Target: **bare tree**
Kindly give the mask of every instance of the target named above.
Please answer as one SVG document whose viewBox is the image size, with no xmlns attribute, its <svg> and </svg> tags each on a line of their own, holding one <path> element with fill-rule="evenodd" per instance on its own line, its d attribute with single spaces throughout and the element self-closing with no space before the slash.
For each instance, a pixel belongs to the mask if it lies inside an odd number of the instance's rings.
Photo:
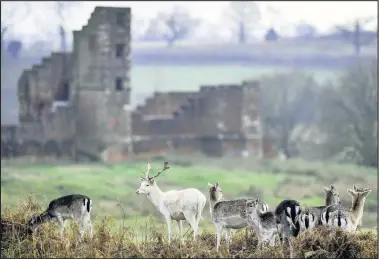
<svg viewBox="0 0 379 259">
<path fill-rule="evenodd" d="M 377 166 L 377 81 L 377 59 L 363 60 L 346 70 L 337 83 L 337 85 L 332 85 L 325 87 L 320 96 L 318 123 L 321 130 L 326 133 L 328 137 L 324 147 L 324 152 L 325 156 L 329 157 L 337 155 L 344 160 L 347 159 L 355 159 L 351 162 L 361 163 L 368 166 Z M 355 153 L 354 157 L 348 158 L 345 153 Z"/>
<path fill-rule="evenodd" d="M 145 32 L 145 38 L 148 38 L 152 36 L 158 39 L 162 39 L 168 42 L 168 46 L 172 46 L 176 41 L 188 38 L 190 35 L 199 24 L 199 20 L 192 17 L 190 13 L 185 9 L 179 6 L 176 6 L 169 11 L 159 13 L 155 18 L 151 20 L 147 29 Z"/>
<path fill-rule="evenodd" d="M 312 123 L 314 114 L 317 97 L 317 83 L 311 75 L 298 71 L 293 72 L 277 74 L 270 76 L 264 76 L 260 79 L 262 92 L 262 100 L 261 105 L 263 124 L 266 133 L 275 140 L 278 149 L 282 150 L 289 158 L 297 155 L 296 144 L 291 142 L 291 136 L 295 127 L 301 124 L 306 125 Z"/>
<path fill-rule="evenodd" d="M 24 18 L 29 14 L 30 10 L 29 5 L 27 2 L 1 2 L 1 39 L 2 45 L 7 33 L 11 30 L 14 25 L 22 19 L 26 19 Z"/>
<path fill-rule="evenodd" d="M 228 9 L 226 11 L 226 15 L 230 21 L 233 34 L 239 44 L 243 44 L 247 42 L 249 36 L 249 32 L 251 32 L 256 28 L 261 17 L 261 12 L 257 2 L 253 1 L 233 1 L 228 5 Z"/>
<path fill-rule="evenodd" d="M 55 3 L 54 1 L 55 7 L 55 12 L 57 15 L 59 19 L 58 31 L 61 42 L 60 43 L 60 47 L 63 52 L 67 51 L 67 21 L 66 21 L 70 11 L 75 9 L 80 10 L 81 6 L 81 3 L 79 2 L 56 1 Z"/>
<path fill-rule="evenodd" d="M 356 19 L 352 24 L 348 25 L 342 25 L 336 26 L 336 29 L 341 35 L 344 40 L 350 43 L 354 46 L 355 54 L 358 55 L 360 54 L 362 46 L 367 45 L 374 41 L 377 36 L 377 31 L 368 31 L 363 29 L 364 26 L 369 23 L 377 19 L 376 17 L 367 17 L 369 18 L 360 19 Z"/>
</svg>

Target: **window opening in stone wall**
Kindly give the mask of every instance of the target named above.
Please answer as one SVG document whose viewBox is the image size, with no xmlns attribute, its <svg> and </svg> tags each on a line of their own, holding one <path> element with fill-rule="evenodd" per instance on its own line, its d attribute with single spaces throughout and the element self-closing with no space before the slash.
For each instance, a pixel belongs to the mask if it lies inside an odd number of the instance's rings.
<svg viewBox="0 0 379 259">
<path fill-rule="evenodd" d="M 66 82 L 68 81 L 64 82 L 58 91 L 55 99 L 57 101 L 68 101 L 69 99 L 69 89 L 70 87 L 68 82 Z"/>
<path fill-rule="evenodd" d="M 120 91 L 123 90 L 123 79 L 119 77 L 117 77 L 115 81 L 115 85 L 116 91 Z"/>
<path fill-rule="evenodd" d="M 126 14 L 122 12 L 117 12 L 116 15 L 116 24 L 119 26 L 125 26 L 126 24 Z"/>
<path fill-rule="evenodd" d="M 69 86 L 68 82 L 66 82 L 63 84 L 62 91 L 62 95 L 61 100 L 64 101 L 68 101 L 69 99 Z"/>
<path fill-rule="evenodd" d="M 116 44 L 116 56 L 117 58 L 121 58 L 124 57 L 125 51 L 124 52 L 125 48 L 125 44 Z"/>
</svg>

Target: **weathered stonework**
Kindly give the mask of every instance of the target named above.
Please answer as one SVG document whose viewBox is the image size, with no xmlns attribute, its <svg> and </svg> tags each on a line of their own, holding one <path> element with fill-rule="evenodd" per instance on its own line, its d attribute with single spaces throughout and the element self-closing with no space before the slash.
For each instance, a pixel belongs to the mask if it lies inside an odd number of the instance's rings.
<svg viewBox="0 0 379 259">
<path fill-rule="evenodd" d="M 163 154 L 167 152 L 179 152 L 190 153 L 199 151 L 212 156 L 238 156 L 243 155 L 262 156 L 272 151 L 269 141 L 262 139 L 263 134 L 260 126 L 259 107 L 260 94 L 259 83 L 255 81 L 232 85 L 215 85 L 202 86 L 198 92 L 157 92 L 134 110 L 130 110 L 130 26 L 131 12 L 129 8 L 96 7 L 86 25 L 79 31 L 73 31 L 73 53 L 54 53 L 49 57 L 43 59 L 41 64 L 24 71 L 19 81 L 18 92 L 20 107 L 20 133 L 24 140 L 48 153 L 55 149 L 73 155 L 85 154 L 105 160 L 123 161 L 132 154 Z"/>
<path fill-rule="evenodd" d="M 129 108 L 130 102 L 130 80 L 129 76 L 130 64 L 130 21 L 131 17 L 130 8 L 96 7 L 87 24 L 80 32 L 74 32 L 74 46 L 73 51 L 75 72 L 74 76 L 75 88 L 74 99 L 76 110 L 76 133 L 75 138 L 76 148 L 86 152 L 98 153 L 105 149 L 114 148 L 120 151 L 130 151 L 132 146 L 128 144 L 131 140 L 131 112 Z"/>
<path fill-rule="evenodd" d="M 70 66 L 71 56 L 67 53 L 53 53 L 50 57 L 43 58 L 41 64 L 34 66 L 30 69 L 25 70 L 21 76 L 18 83 L 18 97 L 20 105 L 20 111 L 19 115 L 20 121 L 20 134 L 23 140 L 23 149 L 27 150 L 32 144 L 34 151 L 37 147 L 41 153 L 47 146 L 46 154 L 51 152 L 60 153 L 61 144 L 68 141 L 72 138 L 74 131 L 71 111 L 68 107 L 69 91 L 69 86 L 71 78 L 71 70 L 66 68 Z"/>
<path fill-rule="evenodd" d="M 117 146 L 117 150 L 130 151 L 132 146 L 128 144 L 131 138 L 130 83 L 129 73 L 130 67 L 130 8 L 96 7 L 87 24 L 81 31 L 73 31 L 74 40 L 73 53 L 54 53 L 49 57 L 43 58 L 41 64 L 24 71 L 18 83 L 18 94 L 20 106 L 20 131 L 26 143 L 38 144 L 42 150 L 45 145 L 51 146 L 55 145 L 62 149 L 72 149 L 97 155 L 107 149 Z"/>
<path fill-rule="evenodd" d="M 200 150 L 207 155 L 219 156 L 228 155 L 237 156 L 248 154 L 259 157 L 263 156 L 263 145 L 259 114 L 259 82 L 244 82 L 240 85 L 202 86 L 198 93 L 189 93 L 181 99 L 173 101 L 173 93 L 156 94 L 147 100 L 144 106 L 138 107 L 134 113 L 133 122 L 133 133 L 135 141 L 135 153 L 151 151 L 160 152 L 184 151 L 189 152 Z M 170 109 L 165 108 L 166 103 L 170 103 Z"/>
</svg>

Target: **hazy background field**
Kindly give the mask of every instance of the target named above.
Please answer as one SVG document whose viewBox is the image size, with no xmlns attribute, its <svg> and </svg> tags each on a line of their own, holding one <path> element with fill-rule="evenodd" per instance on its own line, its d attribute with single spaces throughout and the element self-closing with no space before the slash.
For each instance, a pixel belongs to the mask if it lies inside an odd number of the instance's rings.
<svg viewBox="0 0 379 259">
<path fill-rule="evenodd" d="M 307 68 L 303 69 L 289 68 L 282 65 L 255 65 L 227 64 L 220 64 L 196 65 L 192 64 L 178 65 L 163 64 L 155 65 L 135 65 L 131 70 L 131 78 L 132 85 L 139 86 L 132 92 L 133 100 L 133 105 L 143 104 L 144 100 L 151 95 L 155 91 L 159 91 L 163 92 L 172 90 L 179 91 L 198 91 L 201 85 L 234 84 L 241 82 L 248 79 L 256 79 L 263 75 L 273 75 L 276 73 L 283 73 L 295 70 L 314 75 L 312 76 L 321 83 L 334 79 L 339 73 L 340 69 Z"/>
</svg>

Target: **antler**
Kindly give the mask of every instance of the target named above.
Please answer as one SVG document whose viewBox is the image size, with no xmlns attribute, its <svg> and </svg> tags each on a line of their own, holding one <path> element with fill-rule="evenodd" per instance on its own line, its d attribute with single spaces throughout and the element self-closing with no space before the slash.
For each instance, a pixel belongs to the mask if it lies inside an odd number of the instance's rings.
<svg viewBox="0 0 379 259">
<path fill-rule="evenodd" d="M 149 176 L 149 179 L 152 179 L 159 176 L 162 172 L 170 168 L 169 166 L 168 168 L 168 162 L 164 162 L 164 168 L 162 170 L 158 171 L 157 175 L 156 175 L 152 177 Z"/>
<path fill-rule="evenodd" d="M 151 168 L 151 166 L 149 162 L 147 162 L 147 171 L 145 173 L 145 178 L 149 178 L 149 172 Z"/>
</svg>

